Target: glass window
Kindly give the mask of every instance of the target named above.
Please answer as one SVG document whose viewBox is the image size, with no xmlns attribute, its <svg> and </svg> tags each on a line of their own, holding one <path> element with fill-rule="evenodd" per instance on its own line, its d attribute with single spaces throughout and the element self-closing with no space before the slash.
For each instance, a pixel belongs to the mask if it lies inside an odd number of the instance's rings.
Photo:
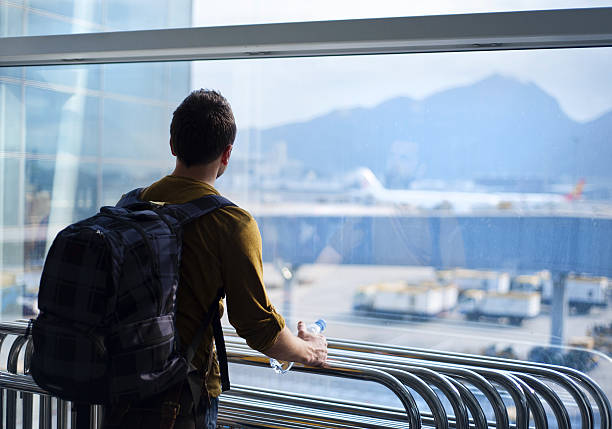
<svg viewBox="0 0 612 429">
<path fill-rule="evenodd" d="M 117 93 L 123 95 L 129 95 L 149 99 L 159 99 L 164 97 L 168 90 L 168 85 L 172 85 L 169 73 L 171 66 L 164 63 L 142 64 L 126 64 L 104 65 L 102 73 L 103 77 L 103 87 L 106 92 Z M 144 72 L 150 75 L 150 79 L 142 79 Z M 186 70 L 186 67 L 181 67 L 180 70 Z M 184 81 L 185 76 L 182 76 Z"/>
<path fill-rule="evenodd" d="M 4 67 L 0 68 L 0 82 L 8 81 L 9 80 L 5 78 L 20 78 L 22 74 L 22 69 L 21 69 L 17 67 Z"/>
<path fill-rule="evenodd" d="M 109 99 L 104 100 L 103 121 L 104 135 L 103 133 L 102 155 L 109 158 L 118 158 L 158 160 L 171 158 L 168 152 L 169 144 L 169 121 L 170 115 L 169 106 L 161 104 L 151 104 L 146 101 L 138 102 Z"/>
<path fill-rule="evenodd" d="M 99 115 L 99 99 L 91 97 L 78 93 L 69 93 L 33 87 L 26 87 L 26 147 L 28 152 L 43 154 L 67 153 L 76 156 L 94 156 L 98 153 L 99 129 L 97 122 Z"/>
<path fill-rule="evenodd" d="M 191 27 L 191 12 L 192 2 L 188 0 L 171 1 L 165 0 L 157 0 L 153 1 L 143 0 L 128 1 L 122 0 L 108 0 L 105 2 L 106 14 L 106 25 L 111 28 L 121 30 L 138 30 L 181 27 Z"/>
<path fill-rule="evenodd" d="M 126 160 L 122 163 L 114 161 L 118 163 L 106 162 L 102 165 L 101 177 L 102 181 L 102 190 L 101 205 L 115 205 L 124 193 L 132 189 L 148 185 L 171 173 L 173 165 L 169 162 L 145 163 L 134 165 L 133 160 Z"/>
<path fill-rule="evenodd" d="M 59 67 L 55 66 L 28 68 L 24 68 L 26 80 L 36 82 L 44 82 L 46 87 L 54 84 L 54 89 L 61 91 L 63 89 L 73 88 L 77 86 L 84 89 L 99 90 L 102 84 L 101 80 L 102 66 L 95 65 L 84 67 L 65 66 Z M 17 69 L 10 68 L 6 70 L 13 70 Z"/>
<path fill-rule="evenodd" d="M 151 0 L 147 1 L 119 0 L 33 0 L 28 2 L 0 0 L 0 27 L 0 37 L 67 34 L 98 32 L 190 27 L 192 20 L 192 0 Z"/>
<path fill-rule="evenodd" d="M 22 150 L 22 137 L 24 134 L 24 129 L 20 125 L 22 122 L 23 89 L 20 85 L 12 83 L 4 83 L 0 79 L 0 147 L 3 152 L 17 152 Z"/>
<path fill-rule="evenodd" d="M 328 319 L 328 336 L 428 348 L 563 363 L 586 371 L 610 393 L 612 388 L 609 353 L 599 335 L 612 319 L 608 276 L 612 275 L 610 240 L 612 232 L 612 178 L 609 167 L 612 120 L 612 48 L 245 60 L 166 64 L 104 65 L 97 90 L 59 81 L 63 69 L 75 77 L 97 68 L 90 66 L 27 69 L 27 79 L 2 78 L 1 118 L 3 155 L 2 272 L 18 275 L 40 273 L 43 254 L 55 229 L 94 212 L 102 204 L 114 204 L 121 194 L 135 187 L 146 186 L 172 170 L 173 162 L 168 146 L 169 124 L 175 106 L 193 88 L 218 88 L 232 104 L 239 128 L 229 169 L 216 183 L 219 190 L 254 215 L 262 232 L 264 275 L 271 299 L 293 328 L 296 320 Z M 570 303 L 562 339 L 554 335 L 551 318 L 561 279 Z M 287 390 L 295 378 L 279 379 L 236 368 L 237 383 L 252 381 Z M 48 210 L 48 230 L 36 233 Z M 309 382 L 296 389 L 324 389 Z M 0 317 L 7 319 L 16 315 L 7 309 Z M 281 273 L 293 272 L 289 282 Z"/>
<path fill-rule="evenodd" d="M 60 16 L 41 14 L 31 11 L 27 12 L 26 35 L 29 36 L 52 35 L 58 34 L 81 33 L 85 31 L 87 27 L 71 22 L 71 20 Z"/>
<path fill-rule="evenodd" d="M 103 0 L 80 0 L 76 2 L 73 0 L 54 0 L 50 1 L 44 0 L 28 0 L 28 6 L 39 14 L 46 13 L 49 15 L 54 15 L 60 17 L 73 17 L 82 18 L 85 13 L 90 16 L 92 22 L 100 22 L 102 11 Z"/>
<path fill-rule="evenodd" d="M 20 210 L 20 195 L 23 190 L 20 182 L 21 172 L 23 168 L 22 163 L 19 159 L 4 158 L 2 163 L 3 175 L 3 189 L 2 187 L 3 196 L 2 200 L 4 209 L 2 215 L 3 225 L 9 227 L 16 227 L 21 225 L 20 214 L 23 215 L 23 210 Z"/>
<path fill-rule="evenodd" d="M 2 68 L 0 78 L 0 169 L 2 188 L 0 214 L 0 267 L 2 274 L 2 294 L 0 301 L 0 319 L 11 320 L 34 314 L 38 284 L 46 251 L 56 233 L 71 222 L 93 215 L 103 204 L 114 204 L 127 187 L 142 186 L 169 172 L 171 165 L 168 151 L 168 119 L 177 103 L 189 89 L 190 64 L 177 64 L 157 64 L 151 69 L 139 69 L 149 82 L 140 87 L 145 89 L 138 94 L 121 85 L 121 68 L 109 72 L 118 81 L 102 80 L 102 67 L 97 65 L 56 67 Z M 105 82 L 113 92 L 104 90 Z M 137 126 L 142 132 L 135 132 Z"/>
<path fill-rule="evenodd" d="M 16 4 L 10 5 L 0 2 L 0 37 L 12 37 L 25 35 L 23 28 L 23 17 L 25 16 L 25 12 L 23 8 Z"/>
</svg>

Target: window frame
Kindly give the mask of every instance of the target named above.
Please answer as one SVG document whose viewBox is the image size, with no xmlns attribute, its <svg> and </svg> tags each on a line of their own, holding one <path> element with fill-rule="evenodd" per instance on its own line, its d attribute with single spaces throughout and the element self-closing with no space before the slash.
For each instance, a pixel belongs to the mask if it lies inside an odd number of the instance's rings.
<svg viewBox="0 0 612 429">
<path fill-rule="evenodd" d="M 566 48 L 597 47 L 612 46 L 612 7 L 597 8 L 484 13 L 447 15 L 268 24 L 98 33 L 13 37 L 0 38 L 0 67 L 50 65 L 206 60 L 379 54 Z"/>
</svg>

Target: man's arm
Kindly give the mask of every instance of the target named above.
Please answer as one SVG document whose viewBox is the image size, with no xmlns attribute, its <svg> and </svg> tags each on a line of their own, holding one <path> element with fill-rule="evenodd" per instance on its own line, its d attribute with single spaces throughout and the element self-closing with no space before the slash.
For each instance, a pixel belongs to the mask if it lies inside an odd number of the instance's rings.
<svg viewBox="0 0 612 429">
<path fill-rule="evenodd" d="M 250 347 L 278 360 L 297 362 L 312 366 L 323 366 L 327 355 L 327 343 L 323 335 L 308 332 L 304 324 L 299 322 L 297 337 L 286 327 L 281 315 L 276 312 L 267 295 L 263 281 L 261 238 L 256 222 L 247 212 L 236 208 L 228 208 L 225 212 L 231 216 L 222 235 L 225 239 L 221 248 L 222 254 L 220 259 L 225 265 L 222 270 L 226 293 L 229 322 L 235 327 L 237 334 L 245 339 Z"/>
<path fill-rule="evenodd" d="M 311 366 L 324 366 L 327 358 L 327 342 L 325 338 L 322 334 L 317 334 L 307 331 L 304 322 L 300 321 L 298 324 L 298 333 L 296 337 L 286 326 L 279 333 L 275 343 L 267 349 L 262 352 L 269 356 L 277 360 L 297 362 Z"/>
</svg>

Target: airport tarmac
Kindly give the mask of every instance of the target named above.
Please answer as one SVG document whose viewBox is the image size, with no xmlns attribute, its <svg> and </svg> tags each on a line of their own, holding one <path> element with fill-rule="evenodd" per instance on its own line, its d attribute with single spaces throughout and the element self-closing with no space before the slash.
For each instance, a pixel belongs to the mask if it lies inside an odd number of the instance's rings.
<svg viewBox="0 0 612 429">
<path fill-rule="evenodd" d="M 530 350 L 535 347 L 547 345 L 550 341 L 551 319 L 548 308 L 544 306 L 541 314 L 537 318 L 525 320 L 521 326 L 513 326 L 504 321 L 466 321 L 462 315 L 455 311 L 432 318 L 367 316 L 355 312 L 352 308 L 352 296 L 360 286 L 387 281 L 402 281 L 417 282 L 435 277 L 434 269 L 427 267 L 333 265 L 303 265 L 293 272 L 293 280 L 290 292 L 284 286 L 284 280 L 278 267 L 271 264 L 264 264 L 264 276 L 271 301 L 289 322 L 289 326 L 295 333 L 295 324 L 299 320 L 310 322 L 323 317 L 328 323 L 326 335 L 333 338 L 344 338 L 371 342 L 483 355 L 484 349 L 493 345 L 498 352 L 510 346 L 519 359 L 526 359 Z M 586 315 L 568 314 L 565 324 L 564 344 L 573 338 L 586 336 L 590 327 L 612 321 L 612 307 L 602 309 L 594 308 Z M 612 360 L 600 353 L 597 367 L 589 374 L 612 396 Z"/>
</svg>

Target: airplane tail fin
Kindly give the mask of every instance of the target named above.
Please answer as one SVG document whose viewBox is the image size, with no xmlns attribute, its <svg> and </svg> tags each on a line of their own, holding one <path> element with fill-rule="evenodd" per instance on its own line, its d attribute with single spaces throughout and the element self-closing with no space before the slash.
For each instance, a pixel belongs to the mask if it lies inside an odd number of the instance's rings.
<svg viewBox="0 0 612 429">
<path fill-rule="evenodd" d="M 569 193 L 565 195 L 566 200 L 569 201 L 574 201 L 580 199 L 582 196 L 583 191 L 585 183 L 586 183 L 585 179 L 580 179 L 575 186 L 573 190 Z"/>
<path fill-rule="evenodd" d="M 372 171 L 368 168 L 362 168 L 364 167 L 358 169 L 354 174 L 353 172 L 352 180 L 356 188 L 362 191 L 377 191 L 385 188 L 376 177 Z"/>
</svg>

